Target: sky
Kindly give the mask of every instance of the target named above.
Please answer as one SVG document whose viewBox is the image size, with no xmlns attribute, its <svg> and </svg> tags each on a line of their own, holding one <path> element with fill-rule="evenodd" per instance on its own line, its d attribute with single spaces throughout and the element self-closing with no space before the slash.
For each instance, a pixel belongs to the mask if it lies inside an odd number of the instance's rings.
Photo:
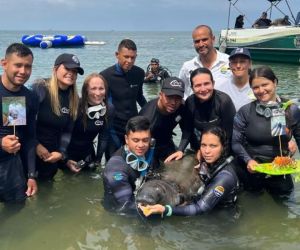
<svg viewBox="0 0 300 250">
<path fill-rule="evenodd" d="M 229 4 L 229 0 L 0 0 L 0 30 L 47 30 L 108 31 L 112 30 L 119 31 L 190 31 L 199 24 L 206 24 L 211 26 L 215 30 L 219 30 L 227 27 L 228 14 Z M 245 26 L 250 26 L 261 14 L 261 12 L 267 10 L 270 3 L 266 0 L 239 0 L 232 8 L 230 25 L 232 28 L 236 16 L 240 14 L 246 14 L 246 19 Z M 288 0 L 295 16 L 300 9 L 300 0 Z M 272 19 L 284 16 L 275 9 L 272 10 Z M 289 14 L 283 0 L 277 7 L 282 8 L 285 14 Z M 232 0 L 233 3 L 237 0 Z"/>
</svg>

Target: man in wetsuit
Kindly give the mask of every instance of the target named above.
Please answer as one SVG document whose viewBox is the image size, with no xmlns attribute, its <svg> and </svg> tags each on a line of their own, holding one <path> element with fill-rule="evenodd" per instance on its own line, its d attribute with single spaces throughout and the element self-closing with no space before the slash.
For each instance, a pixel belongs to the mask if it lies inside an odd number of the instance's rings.
<svg viewBox="0 0 300 250">
<path fill-rule="evenodd" d="M 161 92 L 159 93 L 159 97 L 148 102 L 142 109 L 139 114 L 147 117 L 151 123 L 150 127 L 152 136 L 156 141 L 154 158 L 155 160 L 154 166 L 158 166 L 159 163 L 158 160 L 166 161 L 166 158 L 177 150 L 175 145 L 172 139 L 174 129 L 179 122 L 181 129 L 184 129 L 184 107 L 183 103 L 184 89 L 184 84 L 182 80 L 176 77 L 171 77 L 165 79 L 162 84 Z M 180 146 L 187 144 L 189 138 L 184 138 L 187 140 L 181 143 L 178 150 L 183 151 L 185 149 Z"/>
<path fill-rule="evenodd" d="M 137 55 L 137 48 L 135 43 L 129 39 L 125 39 L 120 42 L 116 53 L 117 63 L 101 72 L 100 74 L 106 79 L 109 88 L 108 95 L 109 100 L 114 105 L 115 111 L 115 115 L 111 132 L 111 141 L 109 144 L 111 148 L 108 150 L 112 153 L 124 144 L 125 127 L 128 120 L 132 117 L 137 115 L 138 113 L 136 102 L 142 107 L 147 102 L 143 94 L 143 85 L 145 73 L 143 69 L 134 65 Z"/>
<path fill-rule="evenodd" d="M 104 170 L 103 180 L 104 186 L 104 201 L 103 205 L 108 209 L 118 211 L 118 212 L 135 213 L 136 209 L 134 194 L 134 191 L 139 188 L 148 169 L 151 159 L 150 149 L 149 151 L 151 137 L 149 120 L 143 116 L 135 116 L 129 120 L 126 126 L 125 145 L 120 148 L 109 160 Z"/>
<path fill-rule="evenodd" d="M 179 72 L 179 76 L 183 81 L 185 85 L 185 90 L 184 99 L 187 99 L 193 92 L 191 87 L 190 78 L 190 73 L 194 70 L 198 68 L 203 67 L 208 68 L 212 73 L 214 79 L 216 83 L 221 79 L 232 74 L 229 69 L 228 60 L 228 55 L 220 52 L 214 48 L 215 37 L 210 27 L 206 25 L 199 25 L 193 30 L 192 35 L 194 47 L 198 55 L 192 59 L 185 62 Z"/>
<path fill-rule="evenodd" d="M 33 52 L 23 44 L 15 43 L 9 46 L 6 51 L 5 58 L 1 60 L 1 65 L 3 69 L 3 73 L 0 79 L 0 89 L 1 103 L 0 108 L 2 115 L 2 119 L 0 123 L 0 201 L 8 203 L 15 202 L 24 202 L 27 196 L 33 196 L 37 191 L 37 185 L 35 179 L 35 120 L 38 104 L 37 99 L 24 85 L 31 75 L 33 59 Z M 7 126 L 5 122 L 7 115 L 5 111 L 5 104 L 7 97 L 14 98 L 15 102 L 25 99 L 26 109 L 26 124 L 15 126 Z"/>
<path fill-rule="evenodd" d="M 153 58 L 152 58 L 150 62 L 150 65 L 148 65 L 147 70 L 145 77 L 144 82 L 149 83 L 162 83 L 163 80 L 169 77 L 170 77 L 169 73 L 164 67 L 160 66 L 159 61 L 159 59 Z"/>
</svg>

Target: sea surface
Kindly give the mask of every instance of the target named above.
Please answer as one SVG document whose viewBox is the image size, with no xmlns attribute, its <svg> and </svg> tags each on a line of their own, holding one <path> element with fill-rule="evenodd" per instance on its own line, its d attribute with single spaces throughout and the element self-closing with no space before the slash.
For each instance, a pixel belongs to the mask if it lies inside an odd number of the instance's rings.
<svg viewBox="0 0 300 250">
<path fill-rule="evenodd" d="M 103 193 L 102 179 L 101 174 L 102 168 L 94 172 L 84 172 L 76 175 L 59 172 L 53 182 L 40 183 L 39 192 L 36 196 L 28 199 L 24 208 L 19 210 L 17 206 L 7 207 L 0 203 L 0 250 L 64 249 L 68 250 L 81 249 L 87 250 L 94 249 L 159 249 L 299 249 L 300 243 L 300 183 L 295 183 L 295 193 L 292 201 L 284 203 L 275 201 L 265 192 L 260 194 L 240 193 L 236 209 L 226 209 L 195 217 L 173 217 L 147 222 L 138 217 L 132 217 L 115 214 L 105 211 L 101 204 Z M 32 48 L 35 57 L 33 71 L 29 84 L 37 78 L 50 76 L 55 58 L 61 53 L 73 53 L 78 56 L 86 75 L 93 72 L 98 72 L 115 63 L 115 52 L 119 41 L 125 38 L 131 38 L 136 42 L 138 49 L 137 65 L 145 69 L 152 57 L 159 58 L 162 65 L 167 67 L 177 77 L 183 62 L 195 56 L 190 32 L 72 32 L 72 34 L 79 34 L 86 35 L 90 41 L 106 41 L 105 45 L 98 46 L 92 45 L 80 48 L 48 49 Z M 300 66 L 294 65 L 268 63 L 276 73 L 279 79 L 278 93 L 291 98 L 299 97 L 300 89 Z M 71 35 L 70 32 L 38 31 L 0 31 L 0 56 L 4 57 L 5 49 L 10 43 L 19 42 L 23 34 L 64 34 Z M 157 96 L 160 87 L 156 85 L 144 85 L 144 93 L 148 100 Z M 76 82 L 80 91 L 84 76 L 80 76 Z M 254 62 L 254 66 L 261 65 L 265 63 Z"/>
</svg>

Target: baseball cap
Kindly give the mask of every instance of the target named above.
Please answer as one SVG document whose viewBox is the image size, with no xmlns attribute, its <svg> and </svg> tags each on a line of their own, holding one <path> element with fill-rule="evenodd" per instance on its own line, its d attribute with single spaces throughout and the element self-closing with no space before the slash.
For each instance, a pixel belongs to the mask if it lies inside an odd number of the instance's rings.
<svg viewBox="0 0 300 250">
<path fill-rule="evenodd" d="M 78 73 L 81 75 L 85 74 L 84 73 L 84 71 L 82 67 L 80 67 L 80 62 L 77 56 L 73 54 L 63 53 L 57 57 L 55 61 L 54 66 L 58 66 L 62 64 L 68 69 L 77 69 Z"/>
<path fill-rule="evenodd" d="M 247 57 L 251 60 L 251 55 L 248 49 L 246 48 L 237 48 L 235 49 L 230 53 L 229 60 L 238 55 L 243 55 Z"/>
<path fill-rule="evenodd" d="M 180 79 L 176 77 L 171 77 L 164 79 L 164 80 L 162 84 L 161 92 L 168 96 L 173 95 L 179 95 L 177 96 L 183 97 L 184 95 L 185 86 L 183 81 Z"/>
</svg>

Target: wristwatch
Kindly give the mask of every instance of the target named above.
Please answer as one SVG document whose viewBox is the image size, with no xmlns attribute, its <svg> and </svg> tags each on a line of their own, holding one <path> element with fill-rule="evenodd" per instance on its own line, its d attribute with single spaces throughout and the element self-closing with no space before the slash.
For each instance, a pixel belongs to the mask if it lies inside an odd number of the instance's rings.
<svg viewBox="0 0 300 250">
<path fill-rule="evenodd" d="M 35 173 L 28 173 L 28 179 L 36 179 L 37 177 L 37 172 L 33 172 Z"/>
</svg>

